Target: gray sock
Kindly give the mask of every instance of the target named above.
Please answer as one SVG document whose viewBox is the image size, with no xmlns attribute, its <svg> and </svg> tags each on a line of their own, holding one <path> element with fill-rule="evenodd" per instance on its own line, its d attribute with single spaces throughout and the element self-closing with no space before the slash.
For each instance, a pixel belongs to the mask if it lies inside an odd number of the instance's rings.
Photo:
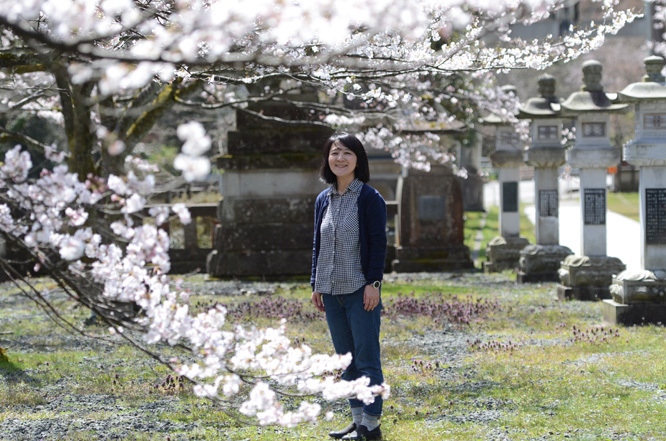
<svg viewBox="0 0 666 441">
<path fill-rule="evenodd" d="M 368 413 L 363 413 L 363 419 L 361 424 L 365 426 L 368 430 L 368 431 L 372 431 L 380 425 L 379 422 L 380 416 L 376 416 L 367 414 Z"/>
<path fill-rule="evenodd" d="M 363 418 L 363 407 L 352 407 L 351 410 L 353 421 L 356 425 L 357 427 L 362 424 Z"/>
</svg>

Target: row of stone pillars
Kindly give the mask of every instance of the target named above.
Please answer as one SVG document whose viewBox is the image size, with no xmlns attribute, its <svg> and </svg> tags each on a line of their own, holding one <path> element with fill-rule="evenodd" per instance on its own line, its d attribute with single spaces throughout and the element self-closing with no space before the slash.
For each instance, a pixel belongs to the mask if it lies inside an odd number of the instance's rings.
<svg viewBox="0 0 666 441">
<path fill-rule="evenodd" d="M 603 299 L 604 320 L 614 323 L 666 322 L 666 84 L 661 72 L 665 63 L 662 57 L 648 57 L 645 61 L 647 74 L 642 82 L 631 84 L 618 94 L 605 93 L 601 85 L 602 65 L 594 60 L 583 63 L 583 88 L 562 102 L 555 97 L 555 79 L 545 74 L 539 80 L 539 97 L 529 99 L 519 112 L 518 118 L 529 119 L 532 143 L 520 161 L 523 154 L 520 141 L 512 128 L 496 118 L 489 118 L 488 123 L 497 125 L 496 150 L 490 159 L 499 171 L 500 191 L 500 237 L 490 242 L 487 253 L 489 260 L 484 269 L 491 271 L 514 267 L 518 256 L 518 282 L 559 280 L 558 297 L 562 299 L 574 298 L 584 300 Z M 625 271 L 625 266 L 619 259 L 606 256 L 606 168 L 620 163 L 620 152 L 610 144 L 610 114 L 628 111 L 631 104 L 635 106 L 636 131 L 634 140 L 625 146 L 625 160 L 640 168 L 641 271 Z M 559 245 L 558 194 L 558 167 L 566 162 L 580 170 L 581 254 L 576 256 L 566 247 Z M 535 167 L 536 244 L 527 246 L 524 238 L 519 237 L 518 194 L 518 167 L 525 162 Z M 576 120 L 576 143 L 566 154 L 560 143 L 563 118 Z"/>
</svg>

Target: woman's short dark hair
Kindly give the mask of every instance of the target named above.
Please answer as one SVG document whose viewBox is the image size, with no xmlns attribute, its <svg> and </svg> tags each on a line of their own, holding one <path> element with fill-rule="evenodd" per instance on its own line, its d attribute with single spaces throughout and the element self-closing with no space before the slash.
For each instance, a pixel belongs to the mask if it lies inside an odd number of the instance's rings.
<svg viewBox="0 0 666 441">
<path fill-rule="evenodd" d="M 355 170 L 355 177 L 360 181 L 366 183 L 370 180 L 370 174 L 367 154 L 363 145 L 359 139 L 353 135 L 346 133 L 335 133 L 325 143 L 323 147 L 323 158 L 320 170 L 320 177 L 327 183 L 332 184 L 337 182 L 336 176 L 331 170 L 328 162 L 328 158 L 331 148 L 335 142 L 339 142 L 344 146 L 350 149 L 357 156 L 357 166 Z"/>
</svg>

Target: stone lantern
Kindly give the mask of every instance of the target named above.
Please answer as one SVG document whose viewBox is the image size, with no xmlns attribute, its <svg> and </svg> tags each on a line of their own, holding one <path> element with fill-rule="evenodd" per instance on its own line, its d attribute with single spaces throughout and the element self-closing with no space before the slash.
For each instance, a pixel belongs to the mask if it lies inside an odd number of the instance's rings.
<svg viewBox="0 0 666 441">
<path fill-rule="evenodd" d="M 499 225 L 500 235 L 492 239 L 488 244 L 486 254 L 488 261 L 482 263 L 484 272 L 495 272 L 518 267 L 521 250 L 530 244 L 526 238 L 520 237 L 519 186 L 520 176 L 519 167 L 524 164 L 523 145 L 513 126 L 496 115 L 491 115 L 483 120 L 486 125 L 495 126 L 495 151 L 489 156 L 493 166 L 497 171 L 498 175 L 500 198 Z M 505 86 L 505 91 L 515 93 L 515 88 L 511 86 Z"/>
<path fill-rule="evenodd" d="M 621 91 L 618 98 L 623 102 L 635 104 L 635 138 L 623 147 L 625 160 L 640 169 L 639 192 L 639 201 L 641 234 L 639 239 L 641 254 L 641 270 L 625 270 L 616 277 L 610 287 L 612 298 L 602 303 L 604 319 L 611 323 L 630 324 L 666 322 L 666 81 L 661 72 L 665 63 L 662 57 L 652 56 L 645 59 L 645 66 L 647 74 L 641 82 L 631 84 Z M 620 240 L 632 241 L 632 238 L 616 238 Z"/>
<path fill-rule="evenodd" d="M 559 100 L 555 95 L 555 79 L 550 75 L 541 75 L 538 81 L 539 97 L 530 98 L 520 110 L 518 118 L 530 120 L 531 144 L 526 153 L 526 163 L 535 167 L 536 229 L 536 244 L 527 246 L 520 253 L 519 270 L 517 282 L 557 281 L 560 262 L 568 255 L 573 254 L 569 248 L 559 245 L 559 229 L 558 210 L 559 206 L 558 187 L 558 167 L 564 164 L 565 153 L 561 143 L 562 122 L 559 116 L 560 108 Z"/>
<path fill-rule="evenodd" d="M 581 255 L 573 255 L 567 256 L 558 272 L 561 283 L 557 289 L 558 296 L 561 300 L 573 298 L 580 300 L 592 300 L 610 298 L 609 286 L 612 282 L 612 276 L 624 270 L 625 266 L 619 258 L 606 256 L 607 229 L 606 224 L 606 184 L 607 168 L 618 164 L 621 158 L 620 151 L 611 145 L 609 130 L 611 113 L 626 112 L 628 104 L 613 104 L 612 100 L 617 98 L 616 94 L 606 94 L 600 82 L 602 78 L 602 66 L 597 60 L 588 60 L 583 65 L 583 77 L 584 85 L 580 91 L 574 93 L 561 104 L 561 116 L 576 118 L 576 143 L 567 153 L 568 162 L 572 167 L 580 169 Z"/>
</svg>

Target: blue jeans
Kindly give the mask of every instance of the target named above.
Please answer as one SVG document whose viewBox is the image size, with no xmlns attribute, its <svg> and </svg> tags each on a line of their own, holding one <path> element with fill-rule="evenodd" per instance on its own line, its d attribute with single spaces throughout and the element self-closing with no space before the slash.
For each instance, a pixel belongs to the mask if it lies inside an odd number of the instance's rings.
<svg viewBox="0 0 666 441">
<path fill-rule="evenodd" d="M 363 305 L 364 286 L 352 294 L 340 295 L 321 294 L 326 312 L 326 317 L 335 350 L 337 354 L 351 353 L 353 358 L 351 363 L 342 374 L 342 380 L 351 381 L 364 376 L 370 378 L 370 385 L 382 384 L 384 380 L 381 365 L 379 337 L 380 333 L 380 319 L 382 306 L 381 299 L 379 305 L 371 311 L 365 311 Z M 349 399 L 350 407 L 362 407 L 365 413 L 376 416 L 381 416 L 383 401 L 382 396 L 376 396 L 374 403 L 365 406 L 359 399 Z"/>
</svg>

